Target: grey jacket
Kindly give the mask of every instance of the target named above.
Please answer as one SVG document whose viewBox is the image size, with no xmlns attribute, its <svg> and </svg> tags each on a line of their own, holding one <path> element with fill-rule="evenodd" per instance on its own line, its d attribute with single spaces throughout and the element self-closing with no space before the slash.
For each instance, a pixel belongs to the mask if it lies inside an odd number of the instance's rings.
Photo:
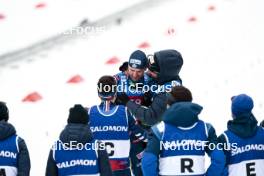
<svg viewBox="0 0 264 176">
<path fill-rule="evenodd" d="M 132 101 L 128 101 L 128 102 L 126 105 L 128 109 L 136 118 L 140 120 L 145 124 L 151 126 L 161 121 L 162 119 L 162 115 L 165 111 L 166 110 L 166 106 L 167 98 L 166 93 L 158 93 L 154 98 L 151 105 L 148 107 L 142 106 L 137 104 Z"/>
</svg>

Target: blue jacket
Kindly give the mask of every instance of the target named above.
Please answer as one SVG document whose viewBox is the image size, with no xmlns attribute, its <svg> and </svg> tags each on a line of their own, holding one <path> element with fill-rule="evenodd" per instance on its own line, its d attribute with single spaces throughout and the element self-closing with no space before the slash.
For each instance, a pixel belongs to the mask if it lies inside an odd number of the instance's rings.
<svg viewBox="0 0 264 176">
<path fill-rule="evenodd" d="M 190 127 L 195 123 L 199 121 L 198 115 L 201 113 L 202 107 L 196 104 L 189 102 L 179 102 L 174 104 L 164 113 L 163 118 L 164 123 L 172 125 L 176 127 Z M 149 136 L 148 143 L 147 147 L 143 155 L 142 165 L 144 176 L 158 176 L 159 169 L 158 168 L 158 164 L 160 152 L 160 146 L 161 134 L 157 133 L 157 125 L 152 127 L 152 131 Z M 206 173 L 207 176 L 220 176 L 224 168 L 225 160 L 224 154 L 223 154 L 222 150 L 210 150 L 209 148 L 205 148 L 206 153 L 210 156 L 211 160 L 211 164 Z M 206 123 L 206 127 L 208 132 L 208 144 L 212 143 L 217 144 L 217 137 L 214 129 L 212 125 Z"/>
<path fill-rule="evenodd" d="M 20 176 L 29 176 L 31 167 L 29 153 L 25 142 L 22 138 L 18 137 L 18 145 L 19 153 L 17 159 L 17 174 Z M 5 140 L 9 138 L 14 135 L 16 135 L 16 131 L 13 125 L 3 120 L 1 121 L 0 122 L 0 141 Z"/>
</svg>

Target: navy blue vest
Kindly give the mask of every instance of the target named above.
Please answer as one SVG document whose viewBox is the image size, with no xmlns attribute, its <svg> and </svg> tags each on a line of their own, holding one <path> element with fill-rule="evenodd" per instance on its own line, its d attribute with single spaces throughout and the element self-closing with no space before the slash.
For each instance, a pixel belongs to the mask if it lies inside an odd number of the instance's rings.
<svg viewBox="0 0 264 176">
<path fill-rule="evenodd" d="M 159 162 L 159 175 L 193 175 L 197 176 L 204 175 L 205 173 L 204 157 L 205 153 L 205 146 L 207 142 L 208 134 L 206 124 L 200 120 L 192 126 L 187 128 L 178 127 L 162 122 L 159 125 L 164 127 L 158 127 L 161 131 L 163 130 L 161 138 L 161 142 L 160 146 L 161 150 Z"/>
<path fill-rule="evenodd" d="M 8 139 L 2 140 L 0 142 L 0 169 L 2 168 L 6 168 L 1 172 L 5 172 L 5 174 L 9 176 L 17 175 L 17 158 L 19 153 L 18 142 L 18 137 L 17 135 L 13 135 L 7 138 Z"/>
<path fill-rule="evenodd" d="M 58 175 L 61 176 L 76 175 L 99 176 L 99 172 L 98 159 L 95 143 L 97 142 L 93 141 L 88 144 L 87 142 L 86 146 L 82 145 L 83 148 L 74 148 L 76 149 L 67 148 L 62 142 L 58 140 L 54 146 L 53 149 L 53 156 L 57 166 L 58 170 Z"/>
<path fill-rule="evenodd" d="M 230 150 L 227 150 L 227 156 L 226 161 L 228 166 L 229 174 L 231 176 L 235 175 L 244 176 L 250 176 L 256 174 L 257 176 L 260 175 L 264 175 L 264 130 L 260 127 L 259 127 L 255 135 L 255 136 L 248 138 L 241 138 L 235 134 L 228 130 L 224 133 L 227 143 L 230 147 Z"/>
</svg>

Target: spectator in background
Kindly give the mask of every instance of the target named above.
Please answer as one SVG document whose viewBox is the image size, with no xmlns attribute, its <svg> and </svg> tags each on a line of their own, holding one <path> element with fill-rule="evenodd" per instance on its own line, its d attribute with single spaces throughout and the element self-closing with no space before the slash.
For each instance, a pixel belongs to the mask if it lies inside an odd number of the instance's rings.
<svg viewBox="0 0 264 176">
<path fill-rule="evenodd" d="M 264 129 L 258 126 L 258 122 L 252 113 L 252 110 L 254 106 L 253 99 L 249 96 L 245 94 L 240 94 L 231 98 L 232 103 L 231 107 L 232 115 L 232 120 L 228 121 L 227 126 L 227 130 L 223 134 L 219 136 L 219 141 L 224 147 L 224 152 L 226 156 L 226 167 L 223 176 L 236 176 L 240 175 L 251 176 L 255 176 L 264 175 L 264 147 L 263 149 L 264 141 Z"/>
<path fill-rule="evenodd" d="M 12 124 L 8 123 L 9 117 L 9 113 L 8 108 L 4 102 L 0 102 L 0 176 L 29 176 L 30 174 L 30 167 L 31 167 L 29 154 L 25 141 L 16 134 L 16 130 Z"/>
</svg>

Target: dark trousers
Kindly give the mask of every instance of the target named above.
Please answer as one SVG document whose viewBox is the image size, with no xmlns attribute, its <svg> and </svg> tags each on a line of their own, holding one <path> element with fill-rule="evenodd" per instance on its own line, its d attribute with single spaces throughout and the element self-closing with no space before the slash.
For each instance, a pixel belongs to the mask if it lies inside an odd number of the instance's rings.
<svg viewBox="0 0 264 176">
<path fill-rule="evenodd" d="M 141 155 L 145 148 L 145 144 L 143 142 L 139 142 L 137 143 L 131 143 L 130 155 L 131 165 L 132 171 L 135 176 L 143 176 L 143 173 L 141 167 Z"/>
</svg>

